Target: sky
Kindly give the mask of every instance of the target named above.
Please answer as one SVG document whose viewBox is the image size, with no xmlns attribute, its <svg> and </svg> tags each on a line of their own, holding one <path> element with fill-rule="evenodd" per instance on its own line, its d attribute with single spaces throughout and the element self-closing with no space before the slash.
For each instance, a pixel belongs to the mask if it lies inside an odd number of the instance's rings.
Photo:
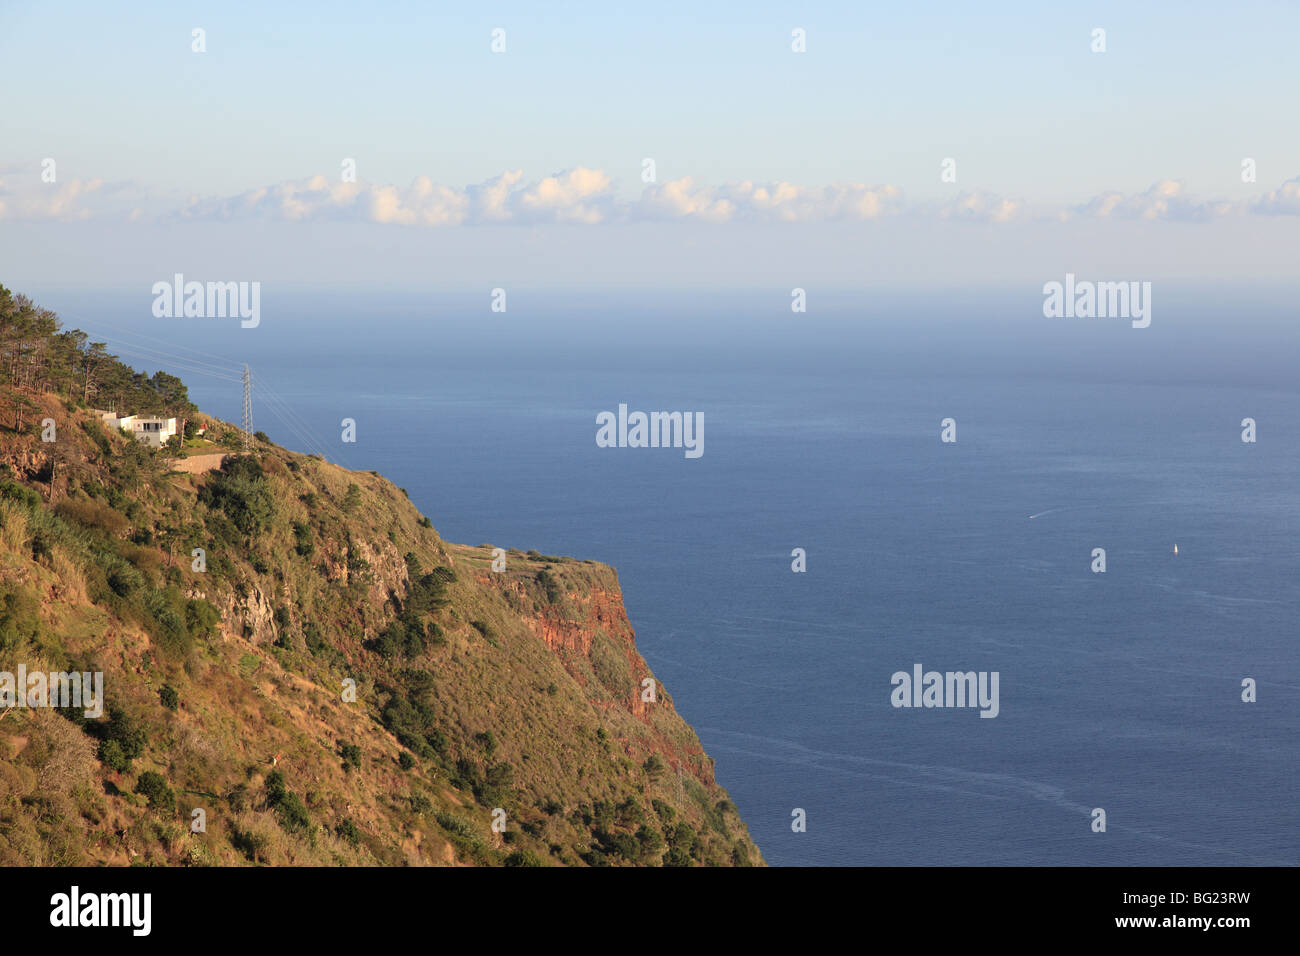
<svg viewBox="0 0 1300 956">
<path fill-rule="evenodd" d="M 97 3 L 0 4 L 0 280 L 6 284 L 146 283 L 179 271 L 216 278 L 313 283 L 558 283 L 656 286 L 809 282 L 1026 282 L 1103 268 L 1114 278 L 1293 279 L 1300 229 L 1300 125 L 1294 121 L 1300 5 L 1281 3 L 962 4 L 756 3 L 573 4 L 136 3 L 119 9 Z"/>
</svg>

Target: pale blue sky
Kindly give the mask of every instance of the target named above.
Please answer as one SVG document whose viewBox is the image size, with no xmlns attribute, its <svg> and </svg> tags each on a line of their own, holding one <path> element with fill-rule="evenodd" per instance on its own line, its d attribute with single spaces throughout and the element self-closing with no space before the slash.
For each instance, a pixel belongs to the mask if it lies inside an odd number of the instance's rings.
<svg viewBox="0 0 1300 956">
<path fill-rule="evenodd" d="M 630 203 L 641 194 L 641 159 L 654 157 L 660 183 L 688 177 L 713 189 L 744 182 L 786 182 L 816 190 L 834 183 L 888 184 L 914 205 L 938 207 L 969 190 L 1044 208 L 1080 206 L 1106 193 L 1138 197 L 1158 183 L 1175 180 L 1198 205 L 1156 217 L 1197 219 L 1205 202 L 1248 203 L 1300 175 L 1300 125 L 1295 122 L 1300 5 L 1284 3 L 1206 3 L 970 4 L 755 3 L 549 4 L 363 4 L 316 1 L 309 3 L 7 3 L 0 10 L 0 55 L 7 79 L 0 93 L 0 251 L 41 272 L 13 224 L 46 156 L 57 160 L 60 184 L 105 183 L 57 205 L 57 219 L 121 217 L 134 208 L 142 223 L 52 231 L 72 249 L 115 236 L 118 256 L 219 243 L 196 221 L 179 238 L 155 222 L 193 199 L 217 201 L 319 174 L 337 182 L 342 158 L 355 157 L 363 182 L 406 189 L 420 176 L 457 191 L 519 169 L 521 187 L 577 167 L 601 171 L 611 196 Z M 1259 217 L 1258 230 L 1218 223 L 1173 226 L 1169 248 L 1209 257 L 1257 234 L 1269 245 L 1295 236 L 1298 215 Z M 305 275 L 317 241 L 300 222 L 301 256 L 285 268 Z M 251 218 L 233 242 L 256 248 L 264 226 Z M 958 183 L 941 183 L 938 164 L 949 155 L 958 161 Z M 456 247 L 459 239 L 408 236 L 391 242 Z M 191 53 L 190 30 L 206 29 L 207 53 Z M 808 53 L 792 54 L 790 32 L 806 29 Z M 1258 182 L 1241 182 L 1242 157 L 1256 159 Z M 490 31 L 507 30 L 504 55 L 490 53 Z M 1094 26 L 1106 29 L 1106 53 L 1089 50 Z M 872 221 L 858 227 L 880 231 L 920 228 Z M 1262 246 L 1236 275 L 1271 256 Z M 628 254 L 655 255 L 633 236 Z M 519 256 L 515 239 L 502 242 L 502 256 Z M 692 222 L 682 231 L 706 237 L 708 228 Z"/>
<path fill-rule="evenodd" d="M 1245 194 L 1237 172 L 1240 157 L 1255 156 L 1269 185 L 1300 174 L 1300 125 L 1295 122 L 1300 5 L 1284 3 L 935 3 L 373 4 L 312 1 L 308 3 L 6 3 L 0 13 L 0 56 L 6 64 L 4 162 L 55 155 L 77 176 L 138 181 L 202 193 L 233 192 L 318 172 L 334 173 L 342 156 L 355 156 L 371 181 L 405 183 L 420 174 L 461 186 L 519 167 L 535 177 L 583 164 L 636 184 L 642 156 L 657 157 L 663 176 L 719 181 L 753 179 L 819 184 L 839 180 L 900 184 L 911 194 L 939 193 L 938 159 L 955 155 L 968 182 L 1025 197 L 1079 200 L 1108 188 L 1134 192 L 1167 177 L 1216 194 Z M 489 32 L 497 26 L 507 29 L 507 54 L 489 53 Z M 790 53 L 790 29 L 808 30 L 808 53 Z M 207 29 L 208 53 L 190 53 L 192 26 Z M 1090 30 L 1107 29 L 1107 53 L 1090 53 Z"/>
</svg>

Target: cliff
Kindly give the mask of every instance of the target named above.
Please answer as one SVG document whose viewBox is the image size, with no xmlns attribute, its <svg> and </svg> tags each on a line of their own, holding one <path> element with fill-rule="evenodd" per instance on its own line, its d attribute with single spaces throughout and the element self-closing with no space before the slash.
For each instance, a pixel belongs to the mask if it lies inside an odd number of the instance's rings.
<svg viewBox="0 0 1300 956">
<path fill-rule="evenodd" d="M 251 451 L 183 468 L 121 434 L 109 434 L 86 406 L 45 391 L 0 386 L 0 408 L 22 406 L 0 437 L 0 670 L 103 672 L 107 707 L 100 718 L 75 709 L 0 708 L 0 864 L 740 865 L 762 862 L 697 737 L 639 654 L 614 569 L 594 562 L 510 550 L 494 571 L 494 549 L 447 544 L 398 488 L 376 473 L 359 473 L 258 440 Z M 210 455 L 239 446 L 235 429 L 212 420 Z"/>
</svg>

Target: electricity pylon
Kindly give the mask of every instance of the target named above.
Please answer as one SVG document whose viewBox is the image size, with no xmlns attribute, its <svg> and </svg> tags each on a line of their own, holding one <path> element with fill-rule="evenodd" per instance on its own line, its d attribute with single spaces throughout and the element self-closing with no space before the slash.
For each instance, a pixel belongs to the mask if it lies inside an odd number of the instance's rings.
<svg viewBox="0 0 1300 956">
<path fill-rule="evenodd" d="M 243 416 L 242 420 L 243 438 L 243 446 L 245 453 L 250 450 L 252 435 L 252 427 L 251 376 L 249 368 L 245 363 L 243 375 Z"/>
</svg>

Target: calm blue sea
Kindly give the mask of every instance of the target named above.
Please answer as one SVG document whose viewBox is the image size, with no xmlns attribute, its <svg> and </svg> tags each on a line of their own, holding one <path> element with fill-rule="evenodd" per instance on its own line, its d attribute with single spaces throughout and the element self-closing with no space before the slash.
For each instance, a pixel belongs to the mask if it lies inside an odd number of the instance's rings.
<svg viewBox="0 0 1300 956">
<path fill-rule="evenodd" d="M 1188 294 L 1182 303 L 1157 299 L 1151 328 L 1135 331 L 1124 320 L 1046 320 L 1037 288 L 1016 292 L 840 297 L 803 316 L 788 313 L 789 294 L 513 293 L 507 314 L 489 313 L 486 296 L 264 290 L 262 326 L 247 331 L 226 320 L 152 320 L 148 297 L 51 291 L 39 300 L 117 343 L 254 369 L 254 425 L 282 444 L 390 476 L 448 539 L 596 558 L 617 567 L 640 649 L 697 731 L 765 856 L 772 864 L 1295 864 L 1300 858 L 1297 746 L 1300 729 L 1300 334 L 1285 304 Z M 919 663 L 927 669 L 1000 672 L 1000 716 L 982 720 L 975 709 L 893 709 L 890 675 Z M 618 408 L 704 412 L 704 455 L 695 461 L 672 449 L 598 449 L 594 416 Z M 122 352 L 137 365 L 179 371 L 204 409 L 238 422 L 240 386 Z M 342 418 L 357 420 L 357 444 L 340 444 Z M 1258 682 L 1258 703 L 1240 701 L 1244 677 Z M 807 573 L 791 572 L 792 548 L 807 550 Z M 956 419 L 957 442 L 940 442 L 940 421 Z M 1258 442 L 1240 441 L 1244 417 L 1257 420 Z M 1107 832 L 1091 832 L 1092 808 L 1106 810 Z M 1089 570 L 1096 547 L 1106 549 L 1106 573 Z M 807 832 L 791 831 L 794 809 L 806 810 Z"/>
</svg>

